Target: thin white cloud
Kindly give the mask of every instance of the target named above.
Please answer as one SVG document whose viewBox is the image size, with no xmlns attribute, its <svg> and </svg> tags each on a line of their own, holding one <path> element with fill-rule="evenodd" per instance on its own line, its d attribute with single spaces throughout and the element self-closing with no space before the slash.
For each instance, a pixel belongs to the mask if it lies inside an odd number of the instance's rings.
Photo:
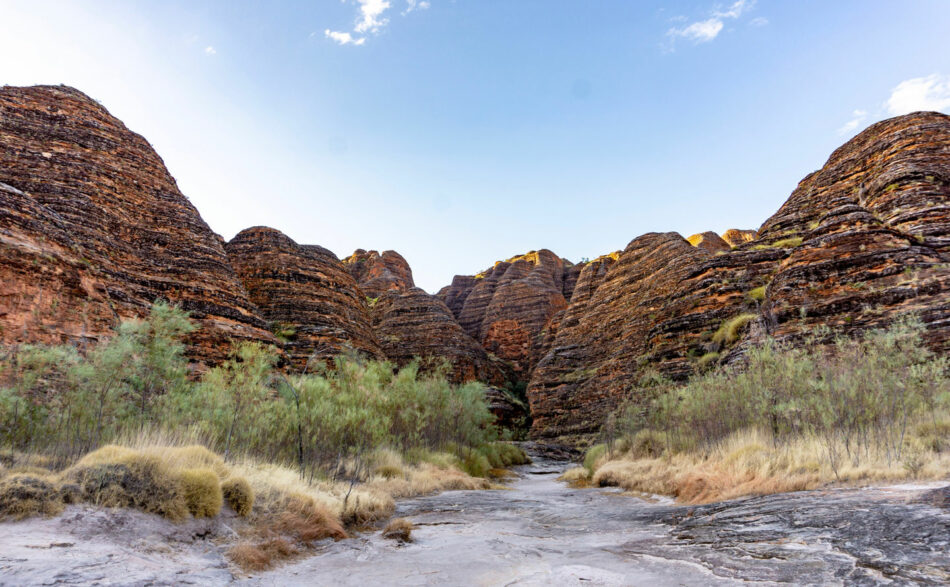
<svg viewBox="0 0 950 587">
<path fill-rule="evenodd" d="M 360 6 L 360 17 L 354 29 L 358 33 L 364 33 L 368 32 L 377 33 L 380 29 L 388 24 L 389 19 L 381 16 L 391 5 L 388 0 L 356 0 Z"/>
<path fill-rule="evenodd" d="M 769 24 L 769 20 L 764 17 L 757 17 L 749 21 L 749 25 L 755 27 L 761 27 L 765 26 Z"/>
<path fill-rule="evenodd" d="M 704 21 L 695 22 L 687 26 L 680 29 L 670 29 L 671 36 L 681 37 L 692 41 L 697 44 L 711 41 L 716 38 L 723 28 L 724 24 L 721 19 L 715 18 L 711 18 Z"/>
<path fill-rule="evenodd" d="M 854 110 L 852 114 L 852 119 L 847 122 L 838 129 L 838 135 L 847 135 L 853 133 L 867 118 L 869 112 L 862 110 Z"/>
<path fill-rule="evenodd" d="M 359 10 L 351 32 L 326 29 L 324 33 L 325 38 L 332 40 L 341 45 L 363 45 L 370 34 L 377 34 L 390 23 L 390 19 L 384 15 L 392 6 L 391 0 L 353 0 L 358 6 Z M 412 12 L 428 9 L 431 5 L 429 0 L 406 0 L 406 9 L 400 14 L 404 16 Z M 314 38 L 318 33 L 311 33 L 309 37 Z M 346 2 L 350 0 L 342 0 Z"/>
<path fill-rule="evenodd" d="M 337 31 L 333 31 L 327 28 L 324 32 L 326 38 L 328 38 L 336 42 L 341 45 L 363 45 L 365 42 L 365 37 L 355 37 L 348 32 Z M 311 37 L 315 35 L 312 33 Z"/>
<path fill-rule="evenodd" d="M 753 8 L 756 0 L 737 0 L 723 10 L 718 8 L 713 10 L 709 18 L 691 23 L 685 26 L 671 28 L 666 32 L 671 43 L 670 50 L 674 49 L 672 45 L 676 39 L 681 38 L 691 41 L 695 44 L 707 43 L 715 39 L 724 28 L 726 20 L 739 18 Z"/>
<path fill-rule="evenodd" d="M 207 55 L 212 56 L 217 54 L 217 53 L 216 49 L 212 46 L 208 45 L 210 46 L 205 47 L 204 52 Z"/>
<path fill-rule="evenodd" d="M 737 0 L 725 11 L 720 11 L 718 10 L 714 11 L 714 16 L 722 18 L 730 18 L 734 19 L 740 17 L 745 12 L 751 9 L 755 5 L 755 0 Z"/>
<path fill-rule="evenodd" d="M 945 76 L 935 73 L 928 76 L 909 79 L 901 82 L 893 90 L 885 105 L 891 115 L 899 115 L 917 111 L 942 111 L 950 109 L 950 76 Z"/>
<path fill-rule="evenodd" d="M 404 15 L 417 10 L 424 10 L 430 8 L 430 2 L 427 0 L 406 0 L 407 8 L 401 13 Z"/>
</svg>

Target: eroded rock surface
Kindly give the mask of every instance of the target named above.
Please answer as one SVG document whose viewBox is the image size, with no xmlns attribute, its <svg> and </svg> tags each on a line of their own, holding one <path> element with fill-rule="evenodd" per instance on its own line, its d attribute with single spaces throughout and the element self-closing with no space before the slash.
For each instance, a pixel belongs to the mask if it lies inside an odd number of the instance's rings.
<svg viewBox="0 0 950 587">
<path fill-rule="evenodd" d="M 795 344 L 820 326 L 830 326 L 835 333 L 854 334 L 887 325 L 903 315 L 916 314 L 928 325 L 927 343 L 944 352 L 950 342 L 950 233 L 950 117 L 935 113 L 916 113 L 875 124 L 834 153 L 823 168 L 804 179 L 780 210 L 762 225 L 754 240 L 736 243 L 731 249 L 694 247 L 675 233 L 645 235 L 632 241 L 600 278 L 582 289 L 579 281 L 569 308 L 554 324 L 557 332 L 535 370 L 528 389 L 535 437 L 583 437 L 597 431 L 609 411 L 626 399 L 639 399 L 638 379 L 649 368 L 679 380 L 705 366 L 738 360 L 745 349 L 769 336 Z M 723 337 L 719 328 L 735 319 L 734 336 Z M 740 237 L 726 233 L 735 242 Z"/>
<path fill-rule="evenodd" d="M 734 229 L 729 229 L 721 235 L 723 240 L 733 247 L 738 246 L 746 242 L 753 241 L 756 237 L 758 233 L 754 230 L 745 230 L 732 228 Z"/>
<path fill-rule="evenodd" d="M 704 249 L 708 252 L 714 253 L 721 251 L 729 250 L 732 246 L 715 232 L 709 231 L 688 236 L 687 241 L 693 246 Z"/>
<path fill-rule="evenodd" d="M 542 331 L 555 314 L 566 307 L 578 272 L 567 262 L 548 250 L 542 249 L 496 263 L 493 267 L 473 277 L 456 277 L 451 285 L 440 291 L 438 295 L 452 310 L 464 330 L 483 345 L 486 350 L 511 364 L 517 377 L 526 379 L 538 359 L 543 337 Z"/>
<path fill-rule="evenodd" d="M 400 291 L 413 288 L 414 283 L 410 266 L 400 254 L 394 251 L 385 251 L 381 254 L 374 250 L 368 251 L 359 248 L 350 256 L 342 260 L 343 264 L 366 295 L 375 298 L 386 292 L 395 290 Z"/>
<path fill-rule="evenodd" d="M 382 358 L 382 353 L 372 329 L 366 298 L 356 282 L 332 252 L 316 245 L 299 245 L 281 232 L 267 227 L 253 227 L 242 231 L 225 246 L 232 263 L 250 296 L 281 341 L 295 368 L 303 370 L 310 360 L 328 360 L 342 352 L 353 351 L 375 358 Z"/>
<path fill-rule="evenodd" d="M 372 324 L 384 354 L 400 366 L 417 357 L 423 360 L 423 366 L 434 366 L 446 360 L 450 368 L 449 378 L 456 382 L 476 380 L 496 385 L 506 385 L 507 379 L 503 363 L 491 359 L 486 351 L 462 329 L 443 302 L 419 288 L 413 288 L 403 291 L 389 291 L 381 294 L 372 304 Z"/>
<path fill-rule="evenodd" d="M 924 488 L 849 489 L 774 495 L 696 507 L 672 505 L 666 498 L 631 497 L 614 490 L 570 489 L 555 479 L 566 463 L 549 460 L 533 451 L 533 464 L 519 469 L 520 475 L 506 491 L 452 492 L 400 502 L 396 514 L 413 522 L 413 543 L 399 547 L 376 534 L 330 544 L 320 555 L 247 580 L 253 585 L 323 583 L 358 585 L 381 583 L 392 585 L 448 584 L 523 585 L 776 585 L 787 584 L 832 585 L 945 584 L 950 577 L 950 513 L 919 501 Z"/>
<path fill-rule="evenodd" d="M 215 362 L 227 355 L 230 339 L 272 340 L 229 264 L 220 241 L 181 192 L 161 160 L 145 139 L 134 133 L 87 95 L 66 86 L 4 87 L 0 88 L 0 182 L 11 187 L 1 189 L 0 244 L 0 341 L 5 343 L 95 340 L 109 335 L 118 319 L 143 315 L 157 298 L 168 300 L 191 312 L 200 327 L 190 338 L 189 353 L 200 362 Z"/>
</svg>

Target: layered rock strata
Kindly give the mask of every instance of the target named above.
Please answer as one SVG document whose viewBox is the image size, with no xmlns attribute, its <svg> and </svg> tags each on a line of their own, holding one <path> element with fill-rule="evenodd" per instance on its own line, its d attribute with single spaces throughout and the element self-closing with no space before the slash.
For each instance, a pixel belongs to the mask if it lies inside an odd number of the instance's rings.
<svg viewBox="0 0 950 587">
<path fill-rule="evenodd" d="M 399 291 L 415 287 L 410 266 L 400 254 L 394 251 L 385 251 L 381 254 L 374 250 L 368 251 L 359 248 L 350 256 L 344 259 L 343 263 L 347 270 L 358 284 L 366 295 L 375 298 L 385 292 L 394 290 Z"/>
<path fill-rule="evenodd" d="M 225 245 L 231 262 L 253 301 L 266 319 L 296 368 L 303 371 L 311 361 L 326 361 L 343 352 L 357 352 L 373 358 L 382 358 L 382 353 L 373 331 L 365 296 L 351 275 L 332 252 L 316 245 L 299 245 L 281 232 L 268 227 L 252 227 L 241 232 Z"/>
<path fill-rule="evenodd" d="M 421 359 L 424 367 L 435 367 L 443 361 L 447 362 L 450 369 L 449 378 L 455 383 L 476 380 L 504 387 L 508 379 L 503 362 L 492 359 L 484 349 L 462 329 L 443 302 L 419 288 L 413 288 L 403 291 L 390 291 L 382 294 L 372 305 L 372 317 L 373 327 L 385 356 L 402 366 L 415 358 Z"/>
<path fill-rule="evenodd" d="M 950 117 L 934 113 L 917 113 L 876 124 L 835 152 L 821 170 L 805 178 L 778 212 L 761 227 L 756 238 L 713 253 L 693 246 L 674 233 L 644 235 L 631 242 L 588 296 L 579 296 L 580 282 L 570 305 L 556 325 L 557 331 L 528 388 L 535 437 L 584 437 L 596 432 L 608 412 L 627 399 L 643 399 L 638 380 L 649 368 L 679 380 L 708 366 L 738 360 L 744 349 L 768 336 L 793 343 L 816 331 L 817 326 L 830 326 L 835 333 L 857 334 L 868 329 L 886 326 L 902 315 L 916 314 L 927 324 L 930 347 L 945 352 L 950 338 L 950 258 L 947 251 L 950 184 Z"/>
<path fill-rule="evenodd" d="M 157 298 L 167 300 L 191 312 L 200 327 L 190 338 L 189 353 L 200 362 L 216 362 L 227 355 L 231 339 L 272 340 L 228 262 L 219 239 L 180 191 L 161 160 L 144 138 L 130 131 L 89 96 L 65 86 L 4 87 L 0 89 L 0 181 L 4 185 L 0 223 L 3 282 L 0 298 L 0 341 L 6 343 L 96 340 L 109 335 L 118 319 L 143 315 Z"/>
<path fill-rule="evenodd" d="M 542 332 L 553 316 L 565 308 L 576 282 L 578 273 L 571 264 L 548 250 L 541 249 L 497 263 L 491 268 L 473 277 L 457 276 L 452 285 L 442 289 L 437 295 L 452 309 L 463 329 L 482 344 L 486 350 L 511 364 L 517 377 L 526 379 L 538 359 L 544 336 Z"/>
</svg>

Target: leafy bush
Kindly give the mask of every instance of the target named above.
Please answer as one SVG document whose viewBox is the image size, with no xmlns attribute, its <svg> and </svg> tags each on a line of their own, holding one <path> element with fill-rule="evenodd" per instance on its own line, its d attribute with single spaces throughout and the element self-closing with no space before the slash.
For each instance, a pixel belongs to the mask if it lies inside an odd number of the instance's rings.
<svg viewBox="0 0 950 587">
<path fill-rule="evenodd" d="M 191 435 L 222 454 L 224 461 L 206 450 L 189 468 L 221 468 L 239 456 L 253 456 L 267 461 L 296 463 L 301 475 L 311 481 L 325 476 L 359 481 L 369 473 L 366 457 L 386 447 L 404 454 L 417 449 L 431 452 L 450 451 L 473 472 L 485 473 L 492 468 L 523 462 L 524 454 L 514 446 L 492 444 L 500 437 L 480 383 L 450 384 L 439 367 L 422 374 L 416 361 L 400 369 L 386 361 L 367 361 L 357 356 L 342 356 L 306 375 L 284 376 L 274 368 L 279 358 L 273 348 L 256 343 L 237 343 L 229 360 L 205 372 L 199 381 L 190 381 L 181 339 L 195 329 L 185 312 L 163 303 L 155 303 L 147 320 L 129 320 L 119 325 L 113 337 L 82 354 L 69 345 L 50 347 L 24 345 L 0 360 L 0 444 L 30 453 L 45 452 L 56 455 L 63 465 L 109 442 L 156 430 Z M 139 473 L 113 468 L 97 474 L 122 477 Z M 112 487 L 112 499 L 122 501 Z"/>
</svg>

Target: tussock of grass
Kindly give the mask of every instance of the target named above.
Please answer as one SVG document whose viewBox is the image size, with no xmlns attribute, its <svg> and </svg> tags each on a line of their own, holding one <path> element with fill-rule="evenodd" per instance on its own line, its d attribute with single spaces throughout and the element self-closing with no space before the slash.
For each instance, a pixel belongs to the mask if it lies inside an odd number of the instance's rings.
<svg viewBox="0 0 950 587">
<path fill-rule="evenodd" d="M 840 466 L 836 474 L 826 460 L 827 447 L 817 438 L 801 438 L 777 447 L 768 433 L 756 430 L 744 430 L 730 436 L 705 453 L 695 452 L 639 458 L 629 453 L 618 454 L 598 467 L 590 482 L 597 486 L 617 486 L 629 491 L 670 495 L 685 503 L 706 503 L 745 496 L 814 489 L 830 483 L 863 484 L 904 480 L 911 476 L 921 479 L 943 479 L 950 476 L 950 454 L 929 451 L 920 455 L 921 463 L 916 475 L 910 475 L 906 467 L 896 461 L 888 462 L 885 454 L 872 454 L 860 462 L 848 461 Z"/>
<path fill-rule="evenodd" d="M 55 515 L 62 511 L 64 502 L 57 483 L 47 471 L 46 475 L 15 473 L 6 476 L 0 479 L 0 519 L 20 519 L 34 515 Z"/>
<path fill-rule="evenodd" d="M 247 517 L 251 513 L 254 502 L 254 492 L 247 480 L 240 477 L 234 477 L 226 480 L 221 484 L 222 496 L 225 502 L 241 517 Z"/>
<path fill-rule="evenodd" d="M 389 539 L 394 540 L 400 543 L 405 543 L 412 542 L 411 534 L 414 527 L 412 523 L 408 519 L 402 518 L 396 518 L 389 522 L 382 532 L 383 537 Z"/>
<path fill-rule="evenodd" d="M 590 480 L 590 475 L 587 469 L 582 466 L 577 466 L 568 469 L 558 477 L 559 480 L 565 482 L 570 486 L 576 488 L 589 486 Z"/>
<path fill-rule="evenodd" d="M 766 286 L 762 286 L 749 290 L 747 293 L 748 297 L 754 300 L 759 302 L 764 301 L 766 293 Z"/>
<path fill-rule="evenodd" d="M 104 507 L 129 507 L 156 514 L 176 521 L 184 519 L 188 514 L 187 504 L 179 475 L 157 454 L 140 452 L 128 448 L 110 445 L 89 454 L 64 473 L 65 477 L 79 486 L 83 500 Z"/>
<path fill-rule="evenodd" d="M 749 323 L 757 318 L 756 314 L 744 313 L 723 322 L 712 338 L 713 342 L 721 344 L 730 344 L 738 340 L 740 331 Z"/>
<path fill-rule="evenodd" d="M 585 454 L 583 465 L 589 475 L 592 475 L 602 461 L 606 456 L 607 452 L 607 446 L 603 444 L 598 444 L 589 448 Z"/>
<path fill-rule="evenodd" d="M 182 490 L 189 513 L 195 517 L 213 517 L 218 515 L 223 504 L 223 497 L 220 478 L 212 469 L 204 468 L 200 469 L 186 469 L 180 473 Z"/>
</svg>

